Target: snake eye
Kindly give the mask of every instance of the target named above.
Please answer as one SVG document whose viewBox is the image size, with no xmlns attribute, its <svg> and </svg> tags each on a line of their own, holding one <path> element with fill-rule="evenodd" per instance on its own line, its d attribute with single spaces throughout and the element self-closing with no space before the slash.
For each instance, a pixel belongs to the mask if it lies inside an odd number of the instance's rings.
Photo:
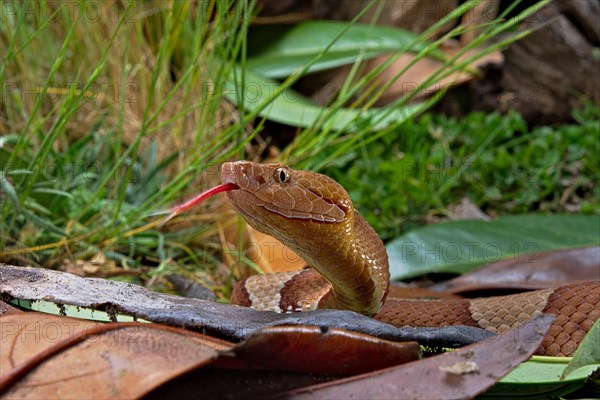
<svg viewBox="0 0 600 400">
<path fill-rule="evenodd" d="M 280 167 L 282 168 L 277 168 L 274 172 L 274 178 L 277 182 L 282 183 L 290 182 L 289 181 L 291 177 L 289 172 L 287 168 L 286 168 Z"/>
</svg>

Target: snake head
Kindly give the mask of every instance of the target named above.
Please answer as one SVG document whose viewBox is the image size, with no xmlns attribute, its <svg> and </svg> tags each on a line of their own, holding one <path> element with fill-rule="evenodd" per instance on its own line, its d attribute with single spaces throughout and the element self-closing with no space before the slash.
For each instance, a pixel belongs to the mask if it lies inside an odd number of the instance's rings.
<svg viewBox="0 0 600 400">
<path fill-rule="evenodd" d="M 282 164 L 261 164 L 245 161 L 223 163 L 221 177 L 223 184 L 234 184 L 238 186 L 238 190 L 227 191 L 226 195 L 233 207 L 245 217 L 269 213 L 290 219 L 309 220 L 325 223 L 331 223 L 342 222 L 353 209 L 352 203 L 349 196 L 342 186 L 329 177 L 312 172 L 294 170 Z"/>
</svg>

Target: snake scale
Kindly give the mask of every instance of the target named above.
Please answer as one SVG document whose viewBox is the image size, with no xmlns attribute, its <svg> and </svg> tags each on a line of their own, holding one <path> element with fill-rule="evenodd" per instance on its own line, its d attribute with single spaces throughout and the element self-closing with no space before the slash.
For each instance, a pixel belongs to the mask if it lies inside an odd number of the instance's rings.
<svg viewBox="0 0 600 400">
<path fill-rule="evenodd" d="M 231 294 L 233 303 L 258 309 L 280 312 L 302 311 L 323 308 L 351 310 L 396 326 L 436 326 L 461 325 L 480 327 L 500 334 L 542 313 L 551 313 L 558 315 L 536 354 L 552 356 L 571 356 L 585 335 L 600 316 L 600 281 L 588 281 L 560 287 L 504 296 L 472 299 L 432 300 L 410 300 L 386 299 L 389 286 L 388 258 L 384 245 L 375 231 L 354 208 L 350 197 L 343 187 L 329 177 L 310 171 L 294 170 L 282 164 L 262 164 L 245 161 L 223 163 L 221 174 L 222 184 L 175 209 L 175 213 L 182 212 L 205 198 L 224 191 L 228 202 L 252 227 L 276 238 L 299 254 L 312 268 L 301 271 L 252 276 L 238 283 Z"/>
</svg>

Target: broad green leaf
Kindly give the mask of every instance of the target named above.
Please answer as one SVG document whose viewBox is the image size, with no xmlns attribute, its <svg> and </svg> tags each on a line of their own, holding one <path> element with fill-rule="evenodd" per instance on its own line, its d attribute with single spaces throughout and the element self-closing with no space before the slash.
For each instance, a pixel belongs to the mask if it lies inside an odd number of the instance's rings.
<svg viewBox="0 0 600 400">
<path fill-rule="evenodd" d="M 397 280 L 405 279 L 429 273 L 450 273 L 463 274 L 483 265 L 512 257 L 525 261 L 537 252 L 597 245 L 600 241 L 600 216 L 566 215 L 548 215 L 527 214 L 502 217 L 494 221 L 476 221 L 470 220 L 449 222 L 426 226 L 408 233 L 388 243 L 387 248 L 390 260 L 391 278 Z"/>
<path fill-rule="evenodd" d="M 348 25 L 348 23 L 331 21 L 307 21 L 296 25 L 264 25 L 252 27 L 249 32 L 247 67 L 263 76 L 271 78 L 283 78 L 289 76 L 296 70 L 305 66 L 318 55 L 331 45 L 323 55 L 309 68 L 308 72 L 316 72 L 352 63 L 360 56 L 365 60 L 386 52 L 394 52 L 405 48 L 412 52 L 421 51 L 424 47 L 423 43 L 417 43 L 417 36 L 410 32 L 400 29 L 382 26 L 359 24 Z"/>
<path fill-rule="evenodd" d="M 569 379 L 561 380 L 561 376 L 571 359 L 570 357 L 544 357 L 534 356 L 528 361 L 521 364 L 512 371 L 497 384 L 485 393 L 482 398 L 490 397 L 495 398 L 514 398 L 515 394 L 532 399 L 537 398 L 543 399 L 548 398 L 558 398 L 579 388 L 583 382 L 599 365 L 589 365 L 576 371 L 567 378 Z"/>
<path fill-rule="evenodd" d="M 600 320 L 597 320 L 578 347 L 571 361 L 564 370 L 562 377 L 568 377 L 575 371 L 585 366 L 592 365 L 600 366 Z"/>
<path fill-rule="evenodd" d="M 356 131 L 361 126 L 368 126 L 373 130 L 379 130 L 393 123 L 401 122 L 426 109 L 427 103 L 407 105 L 400 108 L 373 108 L 368 110 L 343 108 L 335 111 L 333 117 L 328 119 L 327 124 L 334 130 Z M 323 116 L 330 112 L 330 108 L 318 106 L 296 91 L 285 88 L 279 96 L 272 100 L 270 104 L 259 112 L 260 116 L 270 120 L 298 127 L 307 127 L 315 125 Z M 231 81 L 227 82 L 227 87 L 224 93 L 227 98 L 239 106 L 243 106 L 247 111 L 251 111 L 262 105 L 266 100 L 271 99 L 279 86 L 277 82 L 262 77 L 247 70 L 242 92 L 242 85 Z"/>
</svg>

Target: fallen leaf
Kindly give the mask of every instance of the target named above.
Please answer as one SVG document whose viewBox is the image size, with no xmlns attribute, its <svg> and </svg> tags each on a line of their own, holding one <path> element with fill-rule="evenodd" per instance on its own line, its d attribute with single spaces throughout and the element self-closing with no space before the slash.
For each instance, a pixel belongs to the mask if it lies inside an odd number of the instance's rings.
<svg viewBox="0 0 600 400">
<path fill-rule="evenodd" d="M 461 201 L 460 203 L 448 206 L 448 210 L 450 213 L 450 220 L 482 220 L 489 221 L 490 217 L 486 214 L 474 203 L 469 199 L 465 197 Z"/>
<path fill-rule="evenodd" d="M 515 367 L 530 357 L 540 344 L 548 329 L 554 320 L 554 316 L 544 315 L 532 320 L 523 326 L 502 334 L 494 340 L 481 342 L 455 351 L 379 371 L 311 386 L 291 391 L 279 392 L 274 398 L 307 399 L 358 398 L 396 399 L 401 398 L 451 399 L 462 398 L 473 398 L 494 384 Z M 472 362 L 478 366 L 479 372 L 458 375 L 438 369 L 440 367 L 465 362 Z"/>
<path fill-rule="evenodd" d="M 18 313 L 21 313 L 22 311 L 0 300 L 0 316 L 2 315 Z"/>
<path fill-rule="evenodd" d="M 414 62 L 415 56 L 414 54 L 404 53 L 393 62 L 377 76 L 377 80 L 382 83 L 378 86 L 386 85 L 390 82 L 395 81 L 385 91 L 377 101 L 376 106 L 385 105 L 409 93 L 427 81 L 444 63 L 439 60 L 426 57 Z M 478 68 L 488 64 L 502 64 L 504 60 L 501 52 L 497 51 L 476 60 L 460 71 L 453 72 L 446 77 L 437 81 L 434 85 L 424 87 L 413 97 L 412 101 L 421 101 L 450 86 L 455 86 L 476 79 L 478 72 Z M 449 40 L 440 46 L 440 50 L 450 59 L 462 50 L 462 45 L 457 40 Z M 364 73 L 369 73 L 388 61 L 389 55 L 376 57 L 367 63 Z M 478 53 L 482 49 L 470 49 L 459 57 L 455 64 L 459 63 Z M 413 62 L 411 66 L 399 77 L 395 76 Z M 449 70 L 451 66 L 443 69 L 442 74 Z"/>
<path fill-rule="evenodd" d="M 9 398 L 137 398 L 163 383 L 183 373 L 208 363 L 217 356 L 217 350 L 223 350 L 229 347 L 224 341 L 181 329 L 154 324 L 132 323 L 113 323 L 105 324 L 65 317 L 31 312 L 12 315 L 5 315 L 0 318 L 0 328 L 4 345 L 0 350 L 0 393 Z"/>
<path fill-rule="evenodd" d="M 441 365 L 437 368 L 441 371 L 457 375 L 462 375 L 470 373 L 479 373 L 479 367 L 476 362 L 470 361 L 461 361 L 455 363 L 451 365 Z"/>
<path fill-rule="evenodd" d="M 247 225 L 249 237 L 249 243 L 246 245 L 253 250 L 248 256 L 259 265 L 263 267 L 263 272 L 278 272 L 295 271 L 300 270 L 306 266 L 306 262 L 291 249 L 278 240 L 255 229 Z"/>
<path fill-rule="evenodd" d="M 416 229 L 391 241 L 386 244 L 390 262 L 390 272 L 392 280 L 401 280 L 432 273 L 448 273 L 463 274 L 490 263 L 511 258 L 526 263 L 535 255 L 545 251 L 573 249 L 598 245 L 598 227 L 600 223 L 600 216 L 559 214 L 552 215 L 530 214 L 521 215 L 504 216 L 492 221 L 463 220 L 430 225 Z M 594 279 L 599 279 L 597 273 Z"/>
<path fill-rule="evenodd" d="M 461 276 L 432 286 L 431 289 L 453 293 L 461 293 L 493 289 L 539 289 L 560 286 L 581 281 L 600 279 L 600 246 L 525 254 L 509 259 L 493 263 Z"/>
<path fill-rule="evenodd" d="M 321 374 L 349 375 L 368 372 L 416 360 L 421 357 L 420 348 L 416 342 L 394 342 L 363 334 L 335 328 L 325 330 L 312 326 L 278 326 L 263 329 L 236 346 L 232 351 L 222 356 L 216 363 L 223 362 L 242 368 L 263 369 Z"/>
<path fill-rule="evenodd" d="M 251 261 L 264 273 L 268 273 L 292 271 L 300 270 L 306 266 L 306 262 L 291 249 L 273 237 L 256 230 L 249 225 L 244 221 L 242 225 L 242 245 L 244 257 Z M 226 249 L 235 249 L 240 246 L 239 227 L 237 224 L 225 224 L 223 228 L 226 245 Z M 239 275 L 241 279 L 257 272 L 247 268 Z M 226 257 L 238 258 L 238 253 L 227 250 Z"/>
</svg>

